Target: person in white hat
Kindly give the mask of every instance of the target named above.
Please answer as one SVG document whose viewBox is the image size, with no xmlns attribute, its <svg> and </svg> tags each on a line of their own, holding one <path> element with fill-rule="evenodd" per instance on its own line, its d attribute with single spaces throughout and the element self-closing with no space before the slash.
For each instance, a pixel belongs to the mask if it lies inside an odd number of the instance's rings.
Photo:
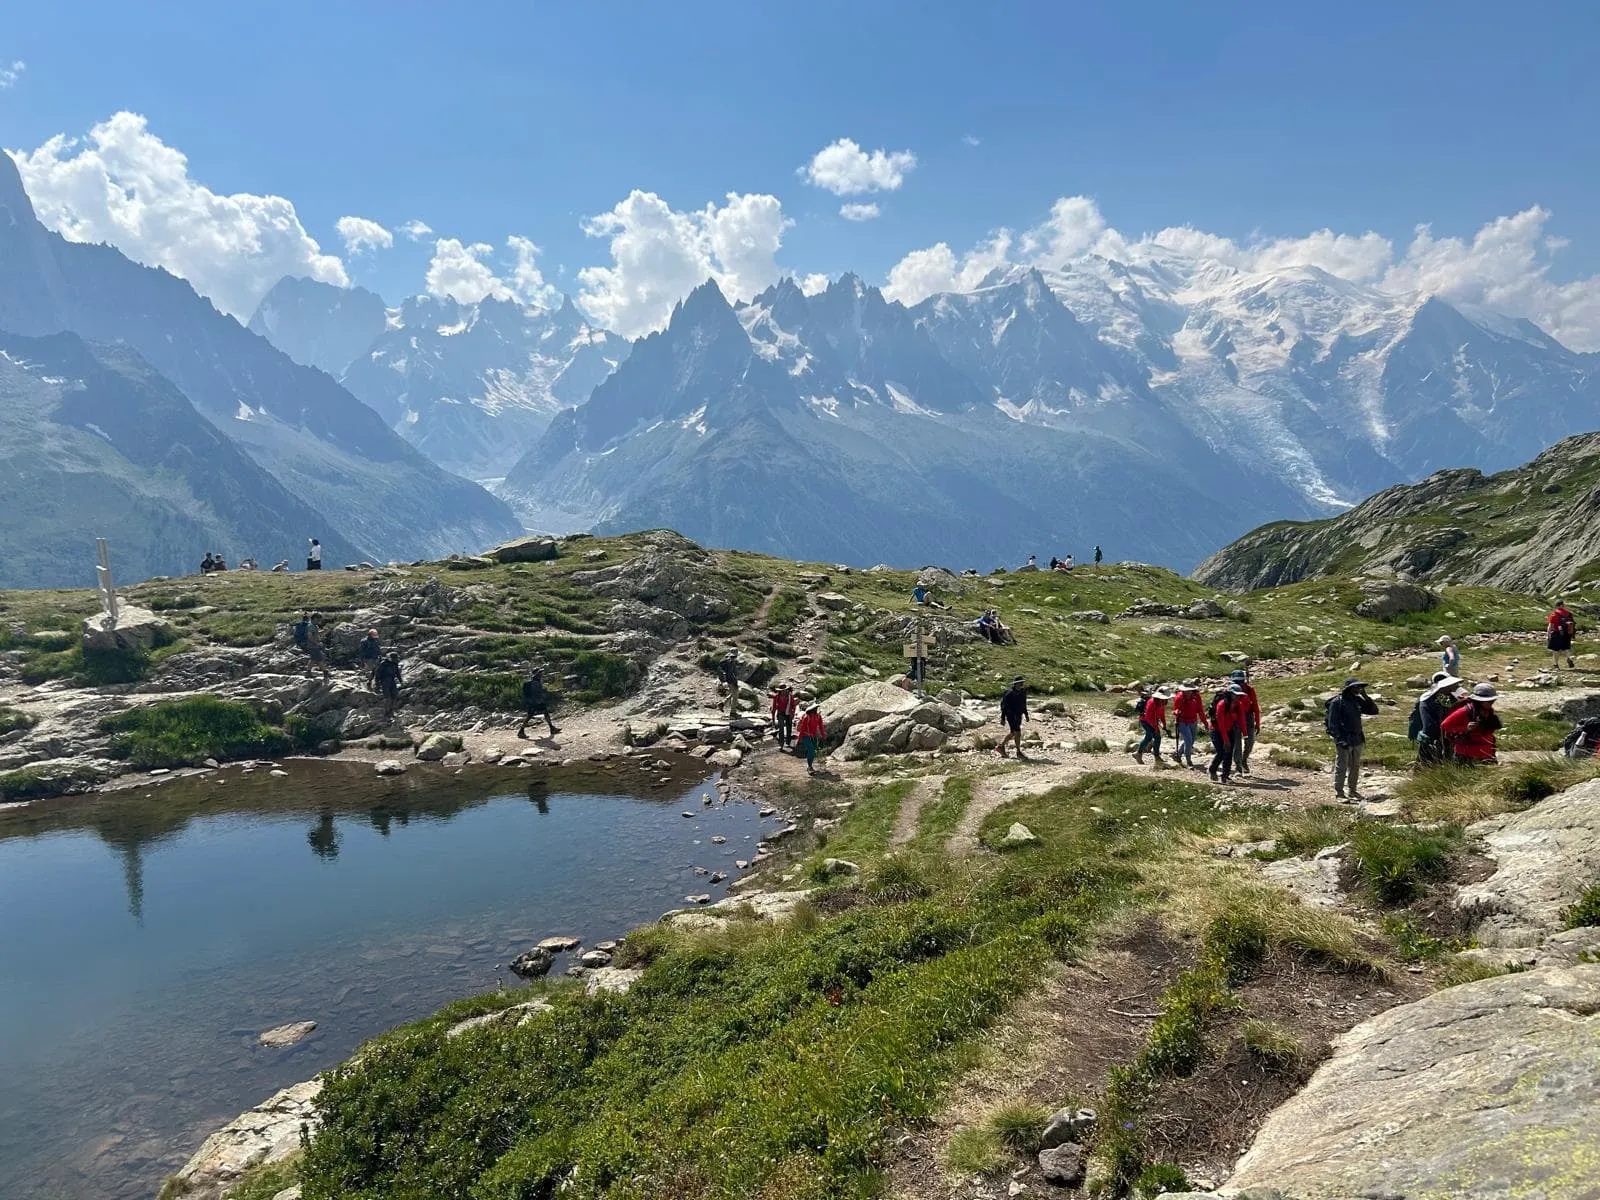
<svg viewBox="0 0 1600 1200">
<path fill-rule="evenodd" d="M 1441 731 L 1457 764 L 1478 766 L 1494 763 L 1496 754 L 1496 732 L 1503 724 L 1494 709 L 1497 693 L 1493 686 L 1487 683 L 1480 683 L 1473 688 L 1465 703 L 1461 704 L 1442 721 Z"/>
<path fill-rule="evenodd" d="M 1174 756 L 1191 768 L 1195 767 L 1193 753 L 1198 730 L 1208 728 L 1203 697 L 1197 680 L 1189 679 L 1180 684 L 1175 695 L 1173 711 L 1178 748 Z"/>
<path fill-rule="evenodd" d="M 1441 729 L 1444 718 L 1449 715 L 1455 703 L 1455 691 L 1462 681 L 1445 671 L 1435 672 L 1428 688 L 1423 692 L 1414 709 L 1412 723 L 1414 729 L 1418 764 L 1424 766 L 1441 764 L 1448 760 Z"/>
<path fill-rule="evenodd" d="M 1461 661 L 1460 652 L 1453 639 L 1448 635 L 1444 635 L 1437 639 L 1437 644 L 1441 649 L 1441 669 L 1446 674 L 1459 679 L 1461 672 Z"/>
<path fill-rule="evenodd" d="M 1143 731 L 1143 737 L 1135 755 L 1136 761 L 1142 765 L 1144 752 L 1148 749 L 1153 753 L 1155 766 L 1163 770 L 1167 766 L 1160 753 L 1162 733 L 1171 734 L 1166 721 L 1167 704 L 1172 698 L 1171 692 L 1164 684 L 1144 699 L 1143 707 L 1138 714 Z"/>
</svg>

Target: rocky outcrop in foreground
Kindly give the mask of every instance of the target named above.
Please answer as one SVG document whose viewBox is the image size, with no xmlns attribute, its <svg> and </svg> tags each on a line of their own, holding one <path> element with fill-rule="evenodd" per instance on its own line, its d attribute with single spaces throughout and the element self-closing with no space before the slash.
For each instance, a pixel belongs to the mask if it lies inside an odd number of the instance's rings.
<svg viewBox="0 0 1600 1200">
<path fill-rule="evenodd" d="M 313 1130 L 317 1123 L 314 1103 L 323 1086 L 320 1077 L 282 1090 L 211 1135 L 186 1165 L 169 1180 L 170 1194 L 190 1200 L 220 1200 L 250 1168 L 282 1159 L 299 1149 L 302 1126 Z"/>
</svg>

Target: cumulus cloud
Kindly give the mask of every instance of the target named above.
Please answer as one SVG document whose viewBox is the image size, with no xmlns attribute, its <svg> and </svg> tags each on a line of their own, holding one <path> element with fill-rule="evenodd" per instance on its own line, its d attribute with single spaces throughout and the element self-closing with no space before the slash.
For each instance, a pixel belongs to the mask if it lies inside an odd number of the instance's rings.
<svg viewBox="0 0 1600 1200">
<path fill-rule="evenodd" d="M 969 147 L 976 147 L 981 145 L 981 138 L 975 135 L 967 134 L 962 137 L 962 143 Z"/>
<path fill-rule="evenodd" d="M 11 88 L 16 84 L 26 68 L 26 64 L 22 59 L 12 60 L 8 65 L 0 65 L 0 90 L 5 90 Z"/>
<path fill-rule="evenodd" d="M 608 237 L 612 265 L 588 267 L 579 271 L 580 304 L 598 323 L 630 338 L 664 327 L 676 302 L 709 277 L 731 298 L 747 298 L 777 281 L 781 272 L 775 260 L 789 222 L 777 197 L 763 194 L 727 194 L 724 205 L 709 204 L 702 210 L 676 211 L 656 193 L 635 190 L 610 211 L 587 219 L 582 227 L 589 236 Z"/>
<path fill-rule="evenodd" d="M 398 226 L 398 231 L 412 241 L 418 241 L 434 232 L 432 228 L 423 221 L 416 219 L 411 219 Z"/>
<path fill-rule="evenodd" d="M 905 174 L 915 168 L 917 159 L 909 149 L 889 152 L 882 149 L 866 152 L 852 139 L 842 138 L 818 152 L 799 173 L 807 182 L 841 196 L 897 190 L 903 185 Z"/>
<path fill-rule="evenodd" d="M 508 276 L 503 279 L 486 259 L 495 252 L 492 244 L 481 242 L 467 244 L 452 238 L 438 239 L 425 276 L 426 289 L 430 295 L 473 305 L 487 299 L 518 302 L 526 305 L 545 306 L 556 293 L 544 280 L 536 262 L 540 250 L 530 239 L 514 235 L 507 239 L 506 248 L 512 257 Z"/>
<path fill-rule="evenodd" d="M 831 281 L 828 275 L 821 273 L 810 273 L 799 278 L 797 282 L 803 294 L 810 296 L 818 294 L 826 290 L 830 285 Z"/>
<path fill-rule="evenodd" d="M 356 216 L 343 216 L 336 223 L 336 230 L 343 241 L 347 253 L 353 256 L 368 251 L 391 248 L 394 243 L 393 233 L 382 225 L 369 219 Z"/>
<path fill-rule="evenodd" d="M 845 220 L 855 222 L 862 222 L 876 219 L 880 214 L 880 207 L 875 203 L 846 203 L 840 207 L 839 214 Z"/>
<path fill-rule="evenodd" d="M 1316 267 L 1337 277 L 1400 295 L 1426 294 L 1516 317 L 1526 317 L 1572 349 L 1583 351 L 1600 349 L 1600 274 L 1563 282 L 1552 278 L 1555 257 L 1567 243 L 1547 233 L 1551 213 L 1538 206 L 1488 222 L 1470 238 L 1437 237 L 1429 226 L 1419 226 L 1403 253 L 1376 231 L 1352 234 L 1323 229 L 1298 237 L 1258 238 L 1243 242 L 1184 225 L 1130 238 L 1109 225 L 1092 198 L 1076 196 L 1057 199 L 1047 220 L 1015 237 L 1005 229 L 960 256 L 945 243 L 912 251 L 891 269 L 884 294 L 910 305 L 938 292 L 971 290 L 998 265 L 1019 264 L 1061 268 L 1090 255 L 1136 264 L 1159 252 L 1248 272 L 1272 272 L 1298 266 Z"/>
<path fill-rule="evenodd" d="M 148 131 L 145 117 L 122 111 L 93 127 L 84 141 L 57 134 L 35 150 L 13 155 L 41 222 L 73 241 L 109 243 L 139 262 L 163 267 L 188 281 L 222 311 L 247 320 L 264 293 L 284 275 L 305 276 L 344 287 L 349 281 L 340 258 L 325 254 L 302 225 L 292 203 L 283 197 L 245 193 L 219 195 L 190 176 L 186 156 Z"/>
</svg>

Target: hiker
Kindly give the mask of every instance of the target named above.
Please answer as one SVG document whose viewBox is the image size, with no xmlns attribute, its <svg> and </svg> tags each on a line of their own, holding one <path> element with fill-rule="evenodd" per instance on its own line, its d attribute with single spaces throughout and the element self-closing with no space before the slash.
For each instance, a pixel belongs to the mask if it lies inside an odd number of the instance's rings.
<svg viewBox="0 0 1600 1200">
<path fill-rule="evenodd" d="M 382 655 L 377 629 L 369 629 L 358 649 L 358 659 L 369 687 L 375 687 L 377 682 L 376 676 Z"/>
<path fill-rule="evenodd" d="M 730 648 L 721 662 L 719 668 L 719 679 L 727 687 L 729 715 L 735 718 L 739 716 L 740 681 L 738 677 L 739 659 L 737 648 Z"/>
<path fill-rule="evenodd" d="M 550 710 L 551 703 L 545 688 L 541 669 L 534 667 L 529 669 L 521 688 L 524 716 L 515 736 L 526 739 L 526 728 L 534 718 L 542 716 L 546 723 L 550 737 L 559 734 L 560 728 L 554 725 Z"/>
<path fill-rule="evenodd" d="M 1417 762 L 1419 766 L 1437 765 L 1447 761 L 1447 752 L 1441 729 L 1444 719 L 1450 713 L 1455 702 L 1455 689 L 1460 686 L 1461 679 L 1441 670 L 1432 677 L 1429 687 L 1422 693 L 1413 711 L 1408 732 L 1417 746 Z"/>
<path fill-rule="evenodd" d="M 994 609 L 986 609 L 975 622 L 975 627 L 980 635 L 993 644 L 998 645 L 1004 644 L 1001 624 Z"/>
<path fill-rule="evenodd" d="M 1074 566 L 1073 557 L 1069 553 L 1061 563 L 1061 569 L 1067 572 L 1071 572 Z"/>
<path fill-rule="evenodd" d="M 1238 736 L 1239 718 L 1238 705 L 1243 695 L 1242 690 L 1230 682 L 1213 695 L 1209 713 L 1211 740 L 1214 752 L 1207 773 L 1213 782 L 1219 781 L 1224 784 L 1230 783 L 1235 755 L 1235 744 Z"/>
<path fill-rule="evenodd" d="M 257 560 L 251 556 L 241 559 L 239 566 L 239 570 L 253 572 L 258 569 Z"/>
<path fill-rule="evenodd" d="M 285 559 L 280 561 L 271 568 L 271 573 L 287 573 L 289 569 L 289 560 Z"/>
<path fill-rule="evenodd" d="M 215 561 L 211 552 L 207 552 L 202 561 L 200 567 L 200 571 L 202 575 L 209 575 L 215 568 Z"/>
<path fill-rule="evenodd" d="M 1049 570 L 1053 572 L 1060 568 L 1060 562 L 1053 554 L 1049 561 Z"/>
<path fill-rule="evenodd" d="M 300 620 L 294 624 L 291 631 L 294 644 L 300 650 L 305 651 L 315 630 L 310 612 L 303 612 Z"/>
<path fill-rule="evenodd" d="M 777 739 L 781 750 L 789 749 L 793 741 L 793 727 L 798 702 L 791 685 L 786 683 L 780 684 L 772 696 L 770 709 Z"/>
<path fill-rule="evenodd" d="M 1338 695 L 1331 698 L 1325 706 L 1325 728 L 1336 744 L 1335 788 L 1336 798 L 1347 799 L 1346 784 L 1348 780 L 1348 800 L 1361 800 L 1358 789 L 1361 762 L 1365 739 L 1362 723 L 1363 716 L 1376 716 L 1379 710 L 1376 703 L 1366 693 L 1366 683 L 1357 679 L 1351 678 L 1346 680 Z"/>
<path fill-rule="evenodd" d="M 228 570 L 228 566 L 221 555 L 216 555 L 213 560 L 212 572 L 224 572 Z"/>
<path fill-rule="evenodd" d="M 296 628 L 296 643 L 301 645 L 308 657 L 310 674 L 320 670 L 325 682 L 331 679 L 331 672 L 328 666 L 326 651 L 320 639 L 320 631 L 317 624 L 320 614 L 308 613 Z"/>
<path fill-rule="evenodd" d="M 1559 670 L 1561 657 L 1565 655 L 1568 668 L 1575 668 L 1575 659 L 1572 652 L 1573 638 L 1575 631 L 1575 618 L 1565 605 L 1564 600 L 1558 599 L 1555 609 L 1547 616 L 1547 628 L 1548 632 L 1547 649 L 1551 652 L 1553 669 Z"/>
<path fill-rule="evenodd" d="M 1193 753 L 1198 729 L 1208 728 L 1200 688 L 1196 679 L 1182 681 L 1179 686 L 1174 700 L 1173 711 L 1178 747 L 1174 755 L 1175 759 L 1184 762 L 1189 768 L 1194 768 Z"/>
<path fill-rule="evenodd" d="M 1496 732 L 1503 724 L 1493 708 L 1498 693 L 1490 683 L 1480 683 L 1474 687 L 1464 703 L 1457 706 L 1442 722 L 1441 731 L 1450 749 L 1453 761 L 1460 765 L 1488 765 L 1496 760 Z"/>
<path fill-rule="evenodd" d="M 1021 727 L 1023 722 L 1030 719 L 1023 677 L 1017 676 L 1000 698 L 1000 713 L 1008 731 L 1002 738 L 997 750 L 1001 757 L 1007 757 L 1006 748 L 1008 742 L 1015 740 L 1018 760 L 1027 760 L 1022 745 Z"/>
<path fill-rule="evenodd" d="M 306 567 L 307 571 L 320 570 L 322 565 L 322 548 L 319 540 L 313 536 L 310 541 L 307 557 Z"/>
<path fill-rule="evenodd" d="M 397 654 L 392 652 L 377 665 L 373 675 L 373 681 L 383 700 L 385 719 L 392 719 L 399 705 L 399 693 L 402 680 L 400 664 Z"/>
<path fill-rule="evenodd" d="M 1094 547 L 1093 560 L 1097 567 L 1101 564 L 1103 557 L 1101 548 L 1098 544 Z"/>
<path fill-rule="evenodd" d="M 932 591 L 919 583 L 913 589 L 912 596 L 914 605 L 944 609 L 949 607 L 933 598 Z"/>
<path fill-rule="evenodd" d="M 1036 555 L 1030 554 L 1027 559 L 1025 565 L 1020 569 L 1030 571 L 1038 571 Z"/>
<path fill-rule="evenodd" d="M 806 705 L 797 728 L 801 752 L 806 760 L 808 775 L 815 775 L 814 761 L 825 735 L 824 725 L 817 703 L 813 701 Z"/>
<path fill-rule="evenodd" d="M 1136 761 L 1143 766 L 1145 749 L 1151 750 L 1157 769 L 1163 769 L 1167 766 L 1160 753 L 1162 734 L 1170 734 L 1166 721 L 1168 701 L 1172 698 L 1172 694 L 1165 686 L 1161 686 L 1148 696 L 1141 698 L 1136 711 L 1144 731 L 1143 737 L 1135 754 Z"/>
<path fill-rule="evenodd" d="M 1448 675 L 1459 679 L 1461 674 L 1461 661 L 1460 652 L 1452 637 L 1448 635 L 1443 635 L 1436 641 L 1441 649 L 1441 671 Z"/>
<path fill-rule="evenodd" d="M 1260 708 L 1259 699 L 1245 669 L 1238 669 L 1230 674 L 1230 683 L 1238 685 L 1243 695 L 1240 711 L 1240 725 L 1235 754 L 1235 767 L 1237 774 L 1250 775 L 1249 761 L 1260 725 Z"/>
</svg>

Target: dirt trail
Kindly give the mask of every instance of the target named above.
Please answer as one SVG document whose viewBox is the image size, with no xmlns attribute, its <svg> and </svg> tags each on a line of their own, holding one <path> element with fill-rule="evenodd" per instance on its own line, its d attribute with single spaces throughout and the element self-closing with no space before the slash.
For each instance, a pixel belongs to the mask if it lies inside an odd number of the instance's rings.
<svg viewBox="0 0 1600 1200">
<path fill-rule="evenodd" d="M 903 846 L 911 842 L 917 835 L 921 814 L 925 805 L 938 797 L 940 781 L 928 778 L 917 780 L 916 785 L 901 803 L 891 837 L 891 847 Z"/>
</svg>

